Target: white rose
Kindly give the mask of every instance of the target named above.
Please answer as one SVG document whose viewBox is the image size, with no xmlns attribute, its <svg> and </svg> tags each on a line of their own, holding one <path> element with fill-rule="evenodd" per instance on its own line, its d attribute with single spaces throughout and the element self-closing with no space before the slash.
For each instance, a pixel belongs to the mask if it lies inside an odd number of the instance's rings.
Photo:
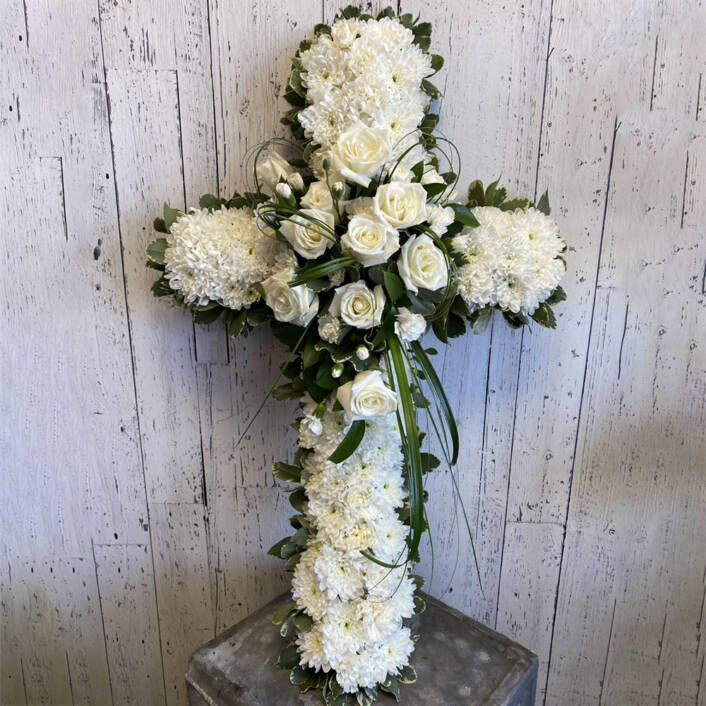
<svg viewBox="0 0 706 706">
<path fill-rule="evenodd" d="M 288 283 L 292 276 L 291 271 L 282 271 L 268 278 L 262 282 L 266 303 L 273 311 L 275 318 L 279 321 L 291 323 L 300 326 L 306 326 L 317 313 L 319 303 L 318 296 L 305 285 L 290 287 Z"/>
<path fill-rule="evenodd" d="M 397 407 L 397 401 L 395 393 L 383 382 L 382 372 L 375 370 L 358 373 L 354 379 L 338 388 L 336 395 L 338 400 L 343 407 L 347 418 L 351 422 L 356 420 L 387 415 L 394 412 Z"/>
<path fill-rule="evenodd" d="M 315 181 L 310 184 L 306 193 L 301 199 L 301 206 L 308 208 L 318 210 L 329 213 L 333 216 L 335 221 L 338 222 L 338 215 L 335 210 L 331 193 L 328 186 L 325 181 Z"/>
<path fill-rule="evenodd" d="M 426 207 L 427 193 L 420 183 L 412 183 L 392 182 L 383 185 L 378 188 L 374 198 L 377 209 L 385 220 L 397 230 L 421 223 L 426 219 Z"/>
<path fill-rule="evenodd" d="M 382 286 L 378 285 L 371 291 L 363 281 L 357 281 L 340 287 L 336 289 L 328 312 L 335 317 L 340 317 L 346 324 L 362 329 L 368 329 L 380 324 L 383 310 L 385 303 L 385 298 Z"/>
<path fill-rule="evenodd" d="M 306 218 L 296 215 L 290 219 L 282 222 L 279 229 L 295 251 L 306 259 L 314 259 L 320 256 L 335 243 L 333 237 L 334 219 L 332 213 L 317 209 L 305 208 L 300 211 Z"/>
<path fill-rule="evenodd" d="M 397 263 L 399 273 L 408 289 L 416 294 L 419 288 L 433 291 L 447 285 L 448 280 L 448 272 L 446 260 L 442 251 L 436 246 L 428 235 L 420 234 L 409 238 L 402 247 Z"/>
<path fill-rule="evenodd" d="M 395 332 L 399 338 L 405 341 L 415 341 L 423 335 L 426 329 L 426 320 L 422 315 L 411 312 L 407 307 L 400 307 L 395 323 L 394 328 Z"/>
<path fill-rule="evenodd" d="M 287 178 L 287 182 L 290 186 L 295 192 L 299 193 L 303 192 L 305 187 L 303 179 L 300 173 L 296 172 L 292 172 Z"/>
<path fill-rule="evenodd" d="M 364 215 L 355 216 L 349 221 L 347 231 L 340 240 L 344 250 L 365 266 L 371 266 L 384 263 L 399 249 L 399 235 L 397 231 L 384 221 Z"/>
<path fill-rule="evenodd" d="M 278 153 L 273 151 L 268 153 L 267 158 L 257 161 L 256 174 L 259 182 L 261 182 L 273 193 L 276 185 L 282 179 L 286 180 L 293 171 L 291 165 Z"/>
<path fill-rule="evenodd" d="M 331 165 L 334 172 L 341 175 L 345 179 L 367 187 L 371 179 L 390 156 L 389 131 L 381 128 L 370 128 L 358 122 L 340 135 L 331 153 Z"/>
</svg>

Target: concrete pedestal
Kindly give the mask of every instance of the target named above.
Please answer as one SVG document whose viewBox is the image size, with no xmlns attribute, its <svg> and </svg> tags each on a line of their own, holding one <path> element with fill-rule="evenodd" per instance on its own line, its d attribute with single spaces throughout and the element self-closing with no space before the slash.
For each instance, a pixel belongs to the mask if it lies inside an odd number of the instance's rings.
<svg viewBox="0 0 706 706">
<path fill-rule="evenodd" d="M 417 683 L 400 686 L 400 703 L 406 706 L 442 706 L 482 704 L 486 706 L 534 706 L 538 658 L 527 649 L 429 596 L 423 594 L 427 604 L 426 611 L 413 619 L 413 632 L 421 636 L 410 661 L 418 674 Z M 186 677 L 190 706 L 319 706 L 323 703 L 320 689 L 302 695 L 289 682 L 289 671 L 278 668 L 275 663 L 280 652 L 286 644 L 270 619 L 277 605 L 292 599 L 287 592 L 195 652 L 190 660 Z M 381 694 L 376 703 L 395 704 L 391 696 Z"/>
</svg>

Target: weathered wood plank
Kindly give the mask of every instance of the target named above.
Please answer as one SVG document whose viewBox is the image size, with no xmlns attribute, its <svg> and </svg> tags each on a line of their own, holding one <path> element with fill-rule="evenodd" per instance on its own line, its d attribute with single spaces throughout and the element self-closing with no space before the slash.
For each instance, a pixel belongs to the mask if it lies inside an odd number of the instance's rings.
<svg viewBox="0 0 706 706">
<path fill-rule="evenodd" d="M 245 340 L 230 341 L 228 365 L 199 366 L 200 419 L 203 438 L 205 473 L 208 502 L 209 532 L 216 630 L 223 629 L 276 595 L 289 580 L 278 561 L 264 555 L 268 548 L 288 531 L 287 497 L 276 490 L 271 472 L 272 462 L 291 457 L 296 439 L 289 425 L 292 407 L 275 403 L 269 405 L 237 447 L 236 443 L 273 381 L 281 364 L 283 347 L 271 340 L 269 332 L 262 330 Z M 211 2 L 210 10 L 218 158 L 221 194 L 245 189 L 251 178 L 244 165 L 248 149 L 275 135 L 286 135 L 285 127 L 278 123 L 286 104 L 282 96 L 291 58 L 302 40 L 321 19 L 321 3 L 311 0 L 293 6 L 281 0 L 265 4 L 250 1 L 235 13 L 223 3 Z"/>
<path fill-rule="evenodd" d="M 431 7 L 419 2 L 404 2 L 402 10 L 422 15 L 433 23 L 434 42 L 447 61 L 441 74 L 433 79 L 442 90 L 440 130 L 458 145 L 462 161 L 460 185 L 463 190 L 471 179 L 482 178 L 486 184 L 501 176 L 512 193 L 534 195 L 550 13 L 550 4 L 540 0 L 515 7 L 511 12 L 500 12 L 494 3 L 479 3 L 471 13 L 456 3 Z M 480 591 L 465 529 L 459 537 L 462 558 L 452 587 L 454 594 L 443 598 L 484 622 L 495 625 L 504 541 L 509 474 L 513 449 L 511 441 L 515 423 L 514 410 L 522 333 L 509 330 L 499 319 L 483 337 L 468 335 L 444 350 L 443 380 L 462 380 L 461 385 L 448 385 L 465 450 L 459 464 L 461 490 L 475 532 L 484 592 Z M 435 510 L 453 503 L 452 489 L 447 482 L 448 489 L 435 492 L 430 512 L 435 537 L 448 537 L 453 527 L 447 512 Z M 439 552 L 442 564 L 455 565 L 455 551 Z"/>
<path fill-rule="evenodd" d="M 95 570 L 99 588 L 104 632 L 110 668 L 113 704 L 166 704 L 164 668 L 160 642 L 160 627 L 158 619 L 152 558 L 148 545 L 122 545 L 98 545 L 94 546 Z"/>
<path fill-rule="evenodd" d="M 703 493 L 703 461 L 706 450 L 704 409 L 703 296 L 700 284 L 704 266 L 702 224 L 706 214 L 701 201 L 681 228 L 684 164 L 687 151 L 700 165 L 704 158 L 704 136 L 689 135 L 691 124 L 638 110 L 626 114 L 617 140 L 598 290 L 576 462 L 577 475 L 573 492 L 558 607 L 548 701 L 560 704 L 572 699 L 601 699 L 608 703 L 687 703 L 696 701 L 698 691 L 700 622 L 703 600 L 705 503 Z M 635 230 L 643 235 L 639 257 L 631 257 Z M 686 178 L 696 190 L 704 174 L 703 166 Z M 593 597 L 587 607 L 586 590 Z"/>
<path fill-rule="evenodd" d="M 208 561 L 206 521 L 203 504 L 173 504 L 153 503 L 150 508 L 156 585 L 167 703 L 184 704 L 186 700 L 184 677 L 184 666 L 195 649 L 214 637 L 209 565 Z"/>
</svg>

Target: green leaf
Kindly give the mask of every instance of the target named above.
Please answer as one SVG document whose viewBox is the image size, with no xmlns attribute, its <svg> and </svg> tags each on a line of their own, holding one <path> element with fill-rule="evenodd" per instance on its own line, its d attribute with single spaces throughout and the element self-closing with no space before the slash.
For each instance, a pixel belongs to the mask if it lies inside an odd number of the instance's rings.
<svg viewBox="0 0 706 706">
<path fill-rule="evenodd" d="M 290 503 L 297 511 L 302 512 L 304 508 L 306 501 L 306 495 L 305 491 L 303 487 L 299 487 L 293 491 L 290 495 L 289 499 Z"/>
<path fill-rule="evenodd" d="M 486 307 L 484 308 L 472 313 L 469 318 L 471 325 L 471 329 L 474 334 L 481 334 L 486 330 L 492 315 L 492 308 Z"/>
<path fill-rule="evenodd" d="M 293 534 L 289 541 L 297 546 L 301 547 L 305 546 L 308 538 L 308 530 L 305 528 L 300 528 Z"/>
<path fill-rule="evenodd" d="M 301 666 L 297 666 L 292 669 L 290 676 L 290 682 L 294 685 L 300 685 L 305 683 L 310 677 L 310 670 L 302 668 Z"/>
<path fill-rule="evenodd" d="M 256 326 L 264 324 L 272 319 L 272 313 L 270 309 L 264 305 L 261 306 L 255 305 L 246 311 L 247 323 L 252 326 Z"/>
<path fill-rule="evenodd" d="M 365 420 L 355 420 L 351 425 L 346 435 L 339 445 L 329 457 L 328 460 L 334 463 L 340 463 L 349 457 L 356 449 L 362 440 L 365 432 Z"/>
<path fill-rule="evenodd" d="M 506 322 L 511 328 L 516 329 L 520 328 L 524 325 L 528 323 L 527 319 L 522 313 L 516 314 L 511 312 L 503 311 L 503 317 Z"/>
<path fill-rule="evenodd" d="M 466 329 L 465 323 L 463 318 L 453 313 L 449 313 L 448 319 L 447 332 L 448 337 L 453 338 L 459 337 L 465 333 Z"/>
<path fill-rule="evenodd" d="M 418 677 L 415 669 L 410 665 L 406 665 L 400 669 L 400 673 L 397 677 L 398 681 L 402 684 L 411 684 L 416 682 Z"/>
<path fill-rule="evenodd" d="M 437 457 L 430 453 L 426 452 L 421 453 L 422 470 L 423 473 L 427 473 L 432 471 L 440 466 L 440 461 Z"/>
<path fill-rule="evenodd" d="M 321 360 L 322 356 L 321 351 L 316 349 L 313 343 L 308 342 L 305 346 L 302 352 L 302 364 L 304 368 L 311 367 Z"/>
<path fill-rule="evenodd" d="M 434 73 L 436 73 L 442 68 L 444 64 L 444 60 L 442 56 L 434 54 L 435 55 L 431 55 L 431 67 Z"/>
<path fill-rule="evenodd" d="M 566 291 L 559 285 L 551 292 L 545 303 L 551 305 L 555 305 L 567 299 Z"/>
<path fill-rule="evenodd" d="M 342 9 L 339 13 L 340 17 L 346 19 L 357 18 L 360 14 L 360 9 L 354 5 L 349 5 Z"/>
<path fill-rule="evenodd" d="M 199 207 L 211 210 L 215 210 L 221 208 L 222 200 L 212 194 L 205 194 L 200 197 L 199 202 Z"/>
<path fill-rule="evenodd" d="M 288 602 L 278 607 L 273 614 L 272 619 L 272 623 L 276 625 L 282 624 L 287 617 L 288 617 L 290 613 L 296 610 L 296 605 L 292 602 Z"/>
<path fill-rule="evenodd" d="M 445 419 L 447 428 L 452 442 L 452 452 L 451 463 L 453 466 L 457 462 L 459 449 L 459 438 L 458 431 L 455 419 L 442 385 L 432 364 L 421 345 L 418 341 L 414 341 L 410 345 L 415 359 L 420 366 L 424 374 L 425 379 L 436 399 L 440 410 Z"/>
<path fill-rule="evenodd" d="M 551 211 L 549 203 L 548 193 L 549 192 L 545 191 L 540 198 L 539 202 L 537 204 L 537 209 L 546 215 L 550 215 Z"/>
<path fill-rule="evenodd" d="M 557 323 L 556 318 L 551 307 L 545 303 L 539 304 L 539 306 L 531 316 L 534 321 L 545 328 L 556 329 Z"/>
<path fill-rule="evenodd" d="M 466 226 L 477 227 L 480 225 L 478 221 L 468 207 L 454 203 L 450 205 L 454 212 L 456 221 Z"/>
<path fill-rule="evenodd" d="M 293 611 L 284 621 L 281 626 L 279 631 L 281 636 L 286 638 L 289 637 L 292 630 L 293 624 L 293 620 L 299 611 Z"/>
<path fill-rule="evenodd" d="M 165 277 L 161 277 L 154 282 L 151 288 L 152 294 L 156 297 L 160 297 L 172 295 L 175 293 L 171 288 L 168 281 Z"/>
<path fill-rule="evenodd" d="M 301 397 L 302 391 L 289 382 L 288 384 L 277 386 L 273 388 L 271 394 L 273 398 L 279 401 L 284 401 L 294 399 Z"/>
<path fill-rule="evenodd" d="M 433 182 L 435 183 L 424 184 L 423 187 L 425 190 L 429 199 L 433 198 L 437 196 L 445 191 L 447 187 L 447 183 L 441 183 Z"/>
<path fill-rule="evenodd" d="M 438 123 L 439 117 L 437 114 L 431 113 L 427 113 L 420 125 L 420 129 L 423 134 L 428 136 L 432 133 Z"/>
<path fill-rule="evenodd" d="M 277 462 L 273 464 L 273 473 L 277 478 L 286 482 L 301 482 L 301 470 L 299 467 L 284 463 L 285 462 Z"/>
<path fill-rule="evenodd" d="M 166 238 L 160 237 L 150 243 L 146 249 L 146 256 L 153 262 L 161 265 L 165 265 L 165 252 L 168 245 Z"/>
<path fill-rule="evenodd" d="M 300 658 L 298 649 L 296 645 L 290 645 L 283 649 L 279 656 L 277 663 L 279 667 L 286 669 L 291 669 L 298 665 Z"/>
<path fill-rule="evenodd" d="M 485 193 L 482 181 L 478 180 L 473 180 L 468 187 L 468 199 L 467 203 L 468 207 L 483 206 L 485 205 Z"/>
<path fill-rule="evenodd" d="M 210 324 L 217 320 L 225 310 L 221 305 L 213 301 L 211 304 L 193 310 L 193 318 L 196 323 L 203 324 Z"/>
<path fill-rule="evenodd" d="M 424 612 L 426 608 L 426 601 L 419 596 L 415 595 L 413 599 L 414 603 L 414 610 L 415 614 L 420 614 Z"/>
<path fill-rule="evenodd" d="M 410 575 L 410 577 L 415 584 L 416 591 L 420 589 L 426 584 L 426 580 L 420 575 Z"/>
<path fill-rule="evenodd" d="M 424 162 L 423 160 L 416 163 L 410 170 L 414 176 L 413 182 L 420 182 L 422 178 L 424 171 Z"/>
<path fill-rule="evenodd" d="M 384 271 L 383 278 L 384 276 L 384 285 L 392 302 L 396 302 L 405 292 L 405 288 L 401 279 L 395 274 L 389 271 Z"/>
<path fill-rule="evenodd" d="M 448 320 L 446 316 L 444 316 L 434 320 L 432 323 L 432 329 L 437 338 L 443 343 L 448 344 L 448 339 L 446 331 Z"/>
<path fill-rule="evenodd" d="M 281 558 L 281 551 L 284 546 L 289 540 L 288 536 L 287 538 L 284 538 L 276 543 L 268 550 L 268 554 Z"/>
<path fill-rule="evenodd" d="M 171 208 L 165 201 L 163 208 L 163 217 L 165 225 L 168 231 L 179 216 L 181 212 L 179 210 Z"/>
<path fill-rule="evenodd" d="M 313 621 L 311 617 L 303 613 L 299 613 L 294 619 L 294 625 L 298 632 L 309 632 L 313 626 Z"/>
<path fill-rule="evenodd" d="M 388 675 L 384 682 L 380 683 L 379 686 L 380 690 L 390 694 L 394 697 L 397 702 L 399 702 L 399 683 L 396 677 Z"/>
<path fill-rule="evenodd" d="M 301 552 L 297 552 L 297 553 L 288 558 L 284 566 L 284 570 L 290 572 L 294 571 L 295 568 L 301 558 Z"/>
<path fill-rule="evenodd" d="M 315 24 L 314 31 L 317 36 L 323 33 L 331 35 L 331 27 L 328 25 L 323 23 Z"/>
<path fill-rule="evenodd" d="M 500 206 L 501 210 L 506 211 L 513 211 L 519 208 L 520 209 L 525 210 L 529 205 L 529 199 L 520 197 L 504 201 Z"/>
<path fill-rule="evenodd" d="M 421 86 L 423 91 L 429 95 L 432 99 L 437 100 L 441 97 L 441 93 L 438 88 L 427 79 L 423 79 Z"/>
<path fill-rule="evenodd" d="M 242 309 L 229 319 L 227 327 L 228 335 L 234 338 L 238 337 L 243 331 L 247 317 L 247 309 Z"/>
<path fill-rule="evenodd" d="M 158 232 L 163 233 L 170 233 L 166 226 L 164 219 L 160 218 L 155 218 L 153 222 L 153 229 Z"/>
</svg>

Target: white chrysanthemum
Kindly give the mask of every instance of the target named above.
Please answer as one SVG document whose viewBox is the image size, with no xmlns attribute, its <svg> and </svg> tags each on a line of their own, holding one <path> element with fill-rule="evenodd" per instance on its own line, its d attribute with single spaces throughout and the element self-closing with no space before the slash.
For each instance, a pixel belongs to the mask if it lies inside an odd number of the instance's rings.
<svg viewBox="0 0 706 706">
<path fill-rule="evenodd" d="M 318 555 L 318 548 L 310 547 L 301 554 L 303 555 L 295 568 L 292 583 L 292 596 L 298 608 L 304 611 L 315 620 L 320 620 L 325 613 L 329 602 L 327 595 L 320 587 L 319 579 L 314 570 L 314 564 Z"/>
<path fill-rule="evenodd" d="M 323 543 L 314 564 L 313 569 L 319 581 L 319 587 L 326 592 L 330 601 L 334 601 L 338 598 L 342 601 L 348 601 L 361 595 L 363 590 L 363 579 L 356 564 L 355 558 L 344 552 L 336 549 L 329 544 Z"/>
<path fill-rule="evenodd" d="M 417 128 L 423 118 L 429 103 L 429 97 L 421 88 L 422 80 L 433 72 L 430 56 L 413 43 L 414 34 L 395 19 L 383 18 L 379 20 L 340 19 L 331 27 L 331 36 L 321 33 L 300 56 L 302 68 L 301 77 L 306 90 L 307 105 L 297 116 L 308 138 L 320 145 L 319 156 L 312 161 L 314 172 L 321 176 L 321 160 L 336 143 L 340 134 L 356 123 L 388 130 L 395 159 L 404 152 L 403 137 Z"/>
<path fill-rule="evenodd" d="M 481 226 L 466 231 L 453 239 L 453 248 L 465 257 L 466 263 L 459 270 L 459 292 L 472 311 L 490 305 L 510 312 L 532 314 L 557 286 L 565 271 L 565 265 L 560 256 L 566 245 L 559 234 L 556 223 L 549 217 L 534 208 L 506 212 L 494 207 L 478 207 L 471 210 Z"/>
<path fill-rule="evenodd" d="M 296 605 L 313 619 L 313 629 L 297 638 L 301 664 L 326 671 L 334 669 L 343 688 L 352 693 L 360 686 L 372 686 L 407 664 L 412 645 L 408 630 L 403 630 L 403 621 L 414 614 L 414 585 L 406 565 L 390 569 L 371 561 L 361 554 L 361 550 L 370 550 L 387 562 L 403 561 L 406 550 L 407 527 L 399 520 L 396 509 L 404 503 L 403 457 L 396 414 L 370 419 L 366 424 L 366 433 L 354 453 L 341 463 L 332 463 L 327 459 L 344 437 L 348 426 L 342 411 L 333 411 L 331 398 L 320 421 L 321 429 L 311 451 L 302 461 L 307 503 L 305 512 L 311 529 L 309 542 L 294 571 L 292 594 Z M 319 406 L 307 394 L 300 402 L 305 419 L 312 417 Z"/>
<path fill-rule="evenodd" d="M 322 630 L 320 625 L 314 625 L 308 632 L 300 633 L 296 641 L 301 655 L 300 662 L 301 666 L 308 666 L 314 669 L 326 672 L 330 671 L 330 664 L 328 663 Z"/>
<path fill-rule="evenodd" d="M 357 614 L 357 605 L 353 602 L 338 601 L 330 604 L 326 614 L 321 623 L 325 655 L 334 668 L 337 662 L 345 657 L 347 653 L 356 652 L 364 644 L 362 623 Z"/>
<path fill-rule="evenodd" d="M 253 213 L 248 208 L 228 209 L 224 207 L 211 213 L 206 209 L 193 209 L 178 218 L 166 236 L 168 245 L 165 252 L 165 275 L 172 289 L 180 293 L 187 304 L 205 305 L 213 300 L 234 311 L 249 306 L 261 297 L 255 286 L 276 271 L 292 269 L 296 266 L 296 260 L 287 246 L 261 233 L 255 223 Z"/>
</svg>

